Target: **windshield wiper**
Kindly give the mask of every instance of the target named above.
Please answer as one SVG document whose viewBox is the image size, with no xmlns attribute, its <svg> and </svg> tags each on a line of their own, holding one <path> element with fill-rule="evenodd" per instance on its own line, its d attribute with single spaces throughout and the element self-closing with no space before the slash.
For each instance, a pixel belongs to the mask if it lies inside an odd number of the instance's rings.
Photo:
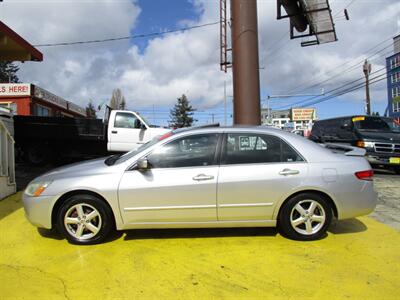
<svg viewBox="0 0 400 300">
<path fill-rule="evenodd" d="M 123 153 L 118 153 L 120 154 L 116 154 L 109 157 L 105 160 L 105 164 L 109 166 L 114 165 L 116 161 L 120 158 Z"/>
</svg>

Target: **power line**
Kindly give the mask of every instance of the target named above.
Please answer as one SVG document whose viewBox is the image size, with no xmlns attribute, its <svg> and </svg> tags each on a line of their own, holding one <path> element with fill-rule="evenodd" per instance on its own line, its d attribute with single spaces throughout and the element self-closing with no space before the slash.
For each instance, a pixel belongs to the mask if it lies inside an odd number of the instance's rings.
<svg viewBox="0 0 400 300">
<path fill-rule="evenodd" d="M 351 0 L 347 6 L 346 6 L 341 10 L 337 12 L 334 16 L 335 18 L 337 16 L 343 11 L 352 5 L 356 0 Z"/>
<path fill-rule="evenodd" d="M 120 40 L 134 39 L 151 37 L 163 35 L 178 32 L 187 31 L 204 27 L 216 25 L 220 23 L 220 21 L 215 22 L 206 23 L 198 25 L 186 27 L 175 29 L 168 30 L 143 34 L 120 37 L 92 40 L 81 41 L 67 42 L 58 43 L 38 44 L 32 46 L 39 47 L 45 47 L 66 46 L 73 45 L 90 44 L 107 42 L 122 41 Z"/>
<path fill-rule="evenodd" d="M 313 101 L 302 104 L 300 107 L 303 107 L 316 104 L 327 101 L 329 100 L 349 93 L 365 87 L 367 83 L 361 83 L 329 96 Z M 387 79 L 387 76 L 385 72 L 384 74 L 378 75 L 371 79 L 370 85 L 381 81 Z"/>
<path fill-rule="evenodd" d="M 327 74 L 329 74 L 336 73 L 336 74 L 324 80 L 320 81 L 313 81 L 312 84 L 301 89 L 298 89 L 303 86 L 303 84 L 299 85 L 293 89 L 288 92 L 290 93 L 299 93 L 304 91 L 309 90 L 322 84 L 332 80 L 333 79 L 341 76 L 346 73 L 355 69 L 363 63 L 365 59 L 363 59 L 356 63 L 343 70 L 339 69 L 343 67 L 354 61 L 356 59 L 352 59 L 334 68 L 327 72 Z M 384 40 L 379 43 L 373 47 L 367 50 L 366 53 L 368 53 L 374 50 L 385 43 L 390 40 L 392 40 L 393 36 L 391 36 L 391 37 Z M 370 59 L 376 55 L 390 47 L 392 47 L 392 44 L 390 44 L 368 56 L 366 59 Z"/>
<path fill-rule="evenodd" d="M 326 92 L 325 91 L 325 96 L 328 94 L 334 94 L 333 92 L 337 91 L 344 88 L 345 87 L 353 84 L 359 81 L 364 80 L 364 76 L 360 78 L 356 79 L 349 82 L 343 85 L 333 89 Z M 285 106 L 279 107 L 281 108 L 292 107 L 303 103 L 311 100 L 316 99 L 321 97 L 321 95 L 317 95 L 305 100 L 302 100 L 294 103 L 283 105 Z M 383 67 L 371 73 L 371 75 L 375 74 L 382 71 L 386 69 L 386 67 Z M 381 73 L 380 77 L 382 75 Z"/>
</svg>

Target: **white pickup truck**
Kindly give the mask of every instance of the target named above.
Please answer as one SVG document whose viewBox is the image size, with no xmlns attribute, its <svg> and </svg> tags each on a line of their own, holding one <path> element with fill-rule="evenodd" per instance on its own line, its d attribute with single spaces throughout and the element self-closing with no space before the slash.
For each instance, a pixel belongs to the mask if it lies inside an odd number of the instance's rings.
<svg viewBox="0 0 400 300">
<path fill-rule="evenodd" d="M 108 137 L 107 150 L 113 152 L 126 152 L 136 148 L 152 139 L 153 137 L 164 134 L 170 131 L 169 129 L 158 127 L 151 125 L 141 116 L 137 112 L 130 111 L 112 110 L 108 122 Z"/>
<path fill-rule="evenodd" d="M 111 152 L 126 152 L 136 148 L 152 139 L 153 137 L 167 133 L 171 130 L 151 125 L 138 113 L 133 111 L 119 110 L 111 110 L 106 116 L 104 121 L 100 119 L 88 119 L 49 117 L 14 116 L 14 126 L 16 147 L 20 156 L 30 163 L 37 165 L 41 165 L 53 160 L 64 158 L 82 159 L 107 155 Z"/>
</svg>

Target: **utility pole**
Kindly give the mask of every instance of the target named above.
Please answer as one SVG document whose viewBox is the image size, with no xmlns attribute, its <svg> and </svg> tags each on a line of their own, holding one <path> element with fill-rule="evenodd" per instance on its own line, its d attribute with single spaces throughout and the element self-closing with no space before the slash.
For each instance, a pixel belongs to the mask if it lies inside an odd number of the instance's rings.
<svg viewBox="0 0 400 300">
<path fill-rule="evenodd" d="M 257 0 L 231 0 L 232 36 L 232 48 L 234 99 L 234 113 L 233 123 L 243 125 L 261 125 L 260 95 L 259 68 L 258 35 L 257 10 Z"/>
<path fill-rule="evenodd" d="M 226 90 L 226 79 L 224 82 L 224 126 L 227 126 L 227 101 L 226 97 L 227 99 Z"/>
<path fill-rule="evenodd" d="M 363 67 L 363 71 L 365 75 L 366 81 L 366 109 L 365 107 L 366 113 L 367 115 L 371 115 L 371 105 L 370 101 L 369 82 L 369 76 L 371 72 L 371 64 L 367 61 L 369 60 L 365 60 Z"/>
</svg>

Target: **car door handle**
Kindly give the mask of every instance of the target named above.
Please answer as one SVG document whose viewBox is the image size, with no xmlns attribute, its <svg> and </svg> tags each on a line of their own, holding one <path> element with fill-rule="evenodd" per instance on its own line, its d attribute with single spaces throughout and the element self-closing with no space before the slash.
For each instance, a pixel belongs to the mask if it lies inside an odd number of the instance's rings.
<svg viewBox="0 0 400 300">
<path fill-rule="evenodd" d="M 114 130 L 115 131 L 111 131 L 112 134 L 117 134 L 118 132 Z"/>
<path fill-rule="evenodd" d="M 201 181 L 210 180 L 214 179 L 214 176 L 210 175 L 200 174 L 198 175 L 193 177 L 192 179 L 196 181 Z"/>
<path fill-rule="evenodd" d="M 300 173 L 298 170 L 285 169 L 281 171 L 280 170 L 279 174 L 284 176 L 291 175 L 296 175 Z"/>
</svg>

